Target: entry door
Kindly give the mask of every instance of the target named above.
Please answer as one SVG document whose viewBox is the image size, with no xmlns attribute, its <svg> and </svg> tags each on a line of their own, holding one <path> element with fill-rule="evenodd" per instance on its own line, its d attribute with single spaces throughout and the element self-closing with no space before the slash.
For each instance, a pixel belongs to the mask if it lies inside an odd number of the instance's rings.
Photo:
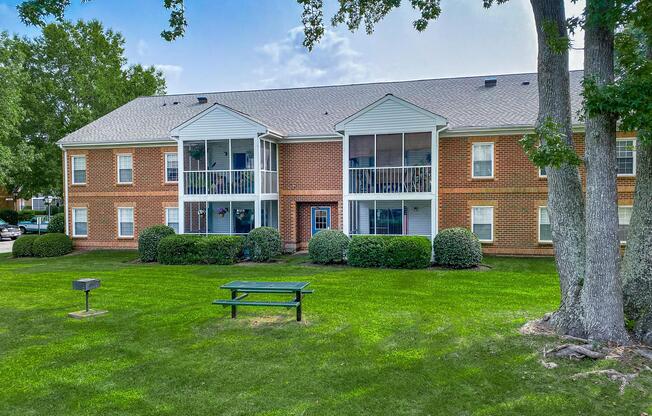
<svg viewBox="0 0 652 416">
<path fill-rule="evenodd" d="M 311 207 L 311 235 L 315 234 L 322 230 L 330 229 L 331 225 L 331 207 Z"/>
</svg>

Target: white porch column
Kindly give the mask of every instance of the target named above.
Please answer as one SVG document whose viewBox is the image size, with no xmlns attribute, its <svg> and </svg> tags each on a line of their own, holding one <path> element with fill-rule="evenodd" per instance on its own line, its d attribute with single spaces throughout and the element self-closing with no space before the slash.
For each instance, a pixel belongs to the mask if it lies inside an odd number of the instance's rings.
<svg viewBox="0 0 652 416">
<path fill-rule="evenodd" d="M 261 140 L 258 134 L 254 136 L 254 193 L 255 197 L 254 204 L 254 223 L 255 227 L 259 227 L 262 225 L 261 220 L 261 206 L 260 195 L 262 191 L 261 174 L 261 168 L 262 156 L 260 152 L 260 146 Z"/>
<path fill-rule="evenodd" d="M 343 180 L 342 182 L 343 186 L 342 221 L 342 231 L 347 235 L 349 235 L 349 220 L 350 222 L 349 215 L 349 136 L 346 131 L 342 141 L 343 155 L 342 168 L 343 176 Z"/>
<path fill-rule="evenodd" d="M 184 183 L 185 176 L 184 174 L 185 166 L 184 168 L 183 142 L 181 138 L 177 138 L 178 143 L 177 147 L 177 151 L 178 171 L 179 169 L 178 178 L 178 204 L 179 226 L 179 233 L 182 234 L 185 232 L 184 228 L 185 228 L 184 195 L 185 186 Z"/>
</svg>

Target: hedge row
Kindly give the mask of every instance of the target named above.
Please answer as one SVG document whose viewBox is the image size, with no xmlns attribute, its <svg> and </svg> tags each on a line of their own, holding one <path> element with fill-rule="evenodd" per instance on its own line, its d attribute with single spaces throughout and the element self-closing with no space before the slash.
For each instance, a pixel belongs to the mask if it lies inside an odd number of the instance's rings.
<svg viewBox="0 0 652 416">
<path fill-rule="evenodd" d="M 12 247 L 12 253 L 14 257 L 53 257 L 62 256 L 71 252 L 73 248 L 72 241 L 67 235 L 59 233 L 51 233 L 53 234 L 35 235 L 28 235 L 22 236 L 15 241 Z"/>
<path fill-rule="evenodd" d="M 412 269 L 429 267 L 431 263 L 432 249 L 430 241 L 427 237 L 417 236 L 376 236 L 354 236 L 351 240 L 348 251 L 348 263 L 353 266 L 358 267 L 374 267 L 403 268 Z"/>
</svg>

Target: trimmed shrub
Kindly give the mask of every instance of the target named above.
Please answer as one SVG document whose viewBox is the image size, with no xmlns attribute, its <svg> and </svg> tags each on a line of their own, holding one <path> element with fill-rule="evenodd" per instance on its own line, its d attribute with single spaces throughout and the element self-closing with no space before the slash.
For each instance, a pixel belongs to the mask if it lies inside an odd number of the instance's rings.
<svg viewBox="0 0 652 416">
<path fill-rule="evenodd" d="M 18 221 L 26 221 L 31 220 L 36 214 L 37 216 L 38 211 L 34 211 L 26 208 L 18 212 Z"/>
<path fill-rule="evenodd" d="M 196 243 L 201 263 L 212 264 L 227 265 L 236 263 L 242 257 L 245 238 L 242 236 L 214 235 L 201 238 Z"/>
<path fill-rule="evenodd" d="M 321 264 L 338 263 L 342 263 L 346 257 L 346 253 L 349 245 L 350 240 L 342 231 L 336 230 L 323 230 L 314 235 L 309 242 L 308 248 L 310 257 L 313 262 Z"/>
<path fill-rule="evenodd" d="M 18 214 L 15 210 L 9 209 L 2 209 L 4 210 L 0 210 L 0 218 L 10 224 L 15 225 L 17 224 L 19 215 Z"/>
<path fill-rule="evenodd" d="M 398 236 L 391 239 L 387 242 L 386 250 L 384 258 L 384 266 L 391 268 L 400 268 L 409 269 L 426 268 L 430 266 L 432 254 L 432 246 L 430 241 L 427 237 L 419 236 Z"/>
<path fill-rule="evenodd" d="M 395 237 L 387 236 L 371 235 L 373 236 L 353 236 L 350 242 L 347 255 L 349 265 L 357 267 L 380 267 L 384 266 L 384 259 L 388 242 Z"/>
<path fill-rule="evenodd" d="M 52 216 L 51 217 L 47 227 L 47 233 L 65 233 L 65 213 L 60 213 Z"/>
<path fill-rule="evenodd" d="M 71 252 L 73 248 L 71 239 L 67 235 L 60 233 L 55 233 L 49 234 L 49 233 L 37 237 L 34 241 L 32 248 L 34 257 L 53 257 L 62 256 Z"/>
<path fill-rule="evenodd" d="M 13 257 L 30 257 L 34 256 L 33 249 L 33 243 L 40 236 L 34 235 L 25 235 L 20 237 L 13 243 L 12 250 Z"/>
<path fill-rule="evenodd" d="M 147 228 L 140 232 L 138 240 L 138 249 L 141 261 L 146 262 L 152 262 L 157 260 L 157 253 L 159 242 L 165 237 L 176 234 L 172 228 L 165 225 L 156 225 Z"/>
<path fill-rule="evenodd" d="M 161 239 L 158 245 L 157 252 L 157 258 L 159 263 L 172 265 L 187 264 L 197 264 L 200 260 L 200 256 L 197 242 L 202 237 L 191 235 L 170 235 Z"/>
<path fill-rule="evenodd" d="M 441 266 L 458 269 L 474 267 L 480 264 L 482 260 L 482 247 L 477 237 L 470 231 L 464 228 L 451 228 L 440 231 L 434 239 L 434 254 L 436 263 Z"/>
<path fill-rule="evenodd" d="M 275 228 L 269 227 L 258 227 L 251 231 L 247 236 L 245 242 L 245 250 L 250 259 L 255 262 L 267 262 L 280 255 L 282 247 L 280 233 Z"/>
</svg>

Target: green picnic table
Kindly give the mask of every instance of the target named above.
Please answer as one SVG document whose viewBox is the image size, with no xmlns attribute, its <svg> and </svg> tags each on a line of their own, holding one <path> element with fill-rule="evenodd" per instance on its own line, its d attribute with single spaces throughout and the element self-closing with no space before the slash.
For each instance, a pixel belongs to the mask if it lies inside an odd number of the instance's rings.
<svg viewBox="0 0 652 416">
<path fill-rule="evenodd" d="M 231 318 L 237 318 L 237 306 L 270 306 L 292 308 L 296 308 L 296 321 L 302 321 L 302 299 L 304 294 L 311 294 L 315 291 L 305 289 L 311 282 L 279 282 L 257 281 L 233 281 L 219 287 L 231 291 L 231 299 L 223 300 L 216 300 L 212 303 L 225 306 L 231 306 Z M 254 293 L 281 294 L 294 294 L 294 300 L 288 301 L 245 301 L 243 299 Z"/>
</svg>

